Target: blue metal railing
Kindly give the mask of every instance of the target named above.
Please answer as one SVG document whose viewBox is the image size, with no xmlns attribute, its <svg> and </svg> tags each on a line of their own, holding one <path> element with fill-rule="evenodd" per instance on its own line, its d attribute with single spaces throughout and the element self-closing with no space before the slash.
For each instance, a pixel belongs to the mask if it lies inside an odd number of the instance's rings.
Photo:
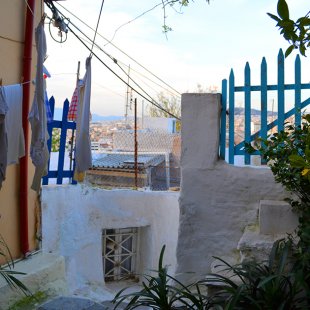
<svg viewBox="0 0 310 310">
<path fill-rule="evenodd" d="M 244 149 L 245 143 L 249 143 L 259 137 L 266 139 L 268 131 L 276 127 L 278 131 L 283 130 L 285 122 L 288 118 L 294 115 L 295 119 L 295 125 L 301 125 L 301 114 L 303 109 L 310 104 L 310 98 L 301 102 L 301 90 L 310 89 L 310 83 L 301 83 L 301 63 L 299 55 L 296 56 L 295 63 L 295 79 L 294 84 L 285 84 L 284 78 L 285 70 L 285 57 L 281 48 L 278 55 L 278 72 L 277 85 L 267 85 L 267 63 L 265 57 L 261 61 L 261 72 L 260 85 L 251 85 L 251 71 L 249 63 L 247 61 L 244 71 L 244 86 L 235 86 L 235 79 L 233 70 L 230 71 L 228 84 L 226 78 L 222 82 L 222 104 L 220 140 L 220 157 L 225 160 L 225 151 L 227 146 L 226 142 L 227 100 L 229 111 L 228 120 L 229 124 L 228 129 L 228 152 L 229 150 L 228 162 L 234 165 L 235 155 L 240 155 L 244 156 L 244 164 L 249 165 L 251 161 L 251 155 L 259 155 L 259 151 L 249 155 Z M 235 145 L 235 93 L 244 93 L 244 140 Z M 251 96 L 252 92 L 260 92 L 261 107 L 260 108 L 261 113 L 260 118 L 261 119 L 260 130 L 251 135 L 251 115 L 252 103 Z M 268 110 L 267 105 L 268 91 L 277 91 L 278 104 L 277 105 L 277 112 L 278 118 L 268 124 Z M 285 113 L 285 91 L 293 89 L 295 103 L 294 108 Z"/>
<path fill-rule="evenodd" d="M 75 131 L 76 127 L 76 123 L 71 121 L 67 121 L 67 117 L 69 109 L 69 101 L 66 99 L 63 106 L 62 120 L 54 120 L 54 116 L 55 100 L 53 96 L 49 100 L 51 111 L 53 117 L 53 121 L 48 124 L 48 131 L 50 138 L 47 143 L 49 152 L 51 155 L 52 143 L 52 136 L 54 128 L 59 128 L 60 130 L 59 152 L 58 159 L 57 170 L 50 170 L 50 160 L 48 166 L 48 174 L 42 178 L 44 186 L 49 184 L 49 179 L 56 179 L 56 184 L 63 184 L 63 178 L 69 178 L 72 184 L 76 184 L 76 181 L 73 180 L 74 166 L 74 160 L 72 168 L 68 170 L 64 170 L 65 154 L 66 149 L 67 131 L 70 130 Z"/>
</svg>

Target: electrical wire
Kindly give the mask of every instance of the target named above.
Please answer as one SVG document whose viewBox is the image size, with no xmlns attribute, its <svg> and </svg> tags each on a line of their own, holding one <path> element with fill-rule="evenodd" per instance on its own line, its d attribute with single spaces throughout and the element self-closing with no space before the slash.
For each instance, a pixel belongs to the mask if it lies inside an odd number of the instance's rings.
<svg viewBox="0 0 310 310">
<path fill-rule="evenodd" d="M 180 120 L 180 118 L 176 116 L 167 110 L 162 107 L 154 100 L 152 101 L 142 94 L 128 83 L 121 77 L 115 72 L 99 57 L 93 52 L 93 56 L 101 63 L 112 73 L 120 80 L 126 85 L 129 87 L 136 93 L 144 99 L 159 109 L 166 113 L 172 117 L 177 119 Z M 87 46 L 87 44 L 83 42 L 79 36 L 73 31 L 69 25 L 67 25 L 68 28 L 75 37 L 90 51 L 92 50 Z"/>
<path fill-rule="evenodd" d="M 131 86 L 126 82 L 126 85 L 131 88 L 138 94 L 144 98 L 146 100 L 169 115 L 179 119 L 178 117 L 169 112 L 165 109 L 161 107 L 161 105 L 157 103 L 155 104 L 156 101 L 135 81 L 128 75 L 122 67 L 118 64 L 116 59 L 104 51 L 98 44 L 94 43 L 96 47 L 97 47 L 107 55 L 121 70 L 138 88 L 140 88 L 143 93 L 150 98 L 150 100 L 145 97 L 139 92 Z M 90 38 L 75 25 L 71 22 L 70 22 L 76 29 L 88 39 L 88 41 L 92 42 Z M 68 29 L 89 49 L 89 48 L 78 35 L 74 33 L 72 29 L 67 25 Z M 119 78 L 123 81 L 125 81 L 111 69 L 104 63 L 103 63 L 101 59 L 97 56 L 98 59 L 112 72 Z M 61 11 L 60 11 L 56 8 L 59 13 L 66 19 L 66 18 Z"/>
<path fill-rule="evenodd" d="M 103 6 L 104 2 L 104 0 L 102 0 L 101 6 L 98 19 L 95 32 L 92 45 L 91 49 L 91 53 L 90 56 L 91 56 L 93 49 L 97 33 L 100 20 Z"/>
<path fill-rule="evenodd" d="M 154 101 L 154 100 L 139 84 L 130 77 L 128 73 L 119 65 L 118 60 L 105 51 L 96 43 L 95 43 L 92 45 L 96 47 L 112 60 L 120 69 L 135 85 L 139 88 L 148 96 L 149 96 L 152 101 Z M 71 25 L 75 27 L 83 36 L 85 36 L 88 41 L 92 42 L 90 38 L 72 22 L 70 20 Z M 67 18 L 57 7 L 56 9 L 66 20 Z M 80 38 L 80 39 L 84 40 L 81 38 Z"/>
<path fill-rule="evenodd" d="M 111 45 L 126 56 L 127 57 L 138 65 L 150 74 L 160 81 L 165 85 L 170 88 L 174 91 L 179 95 L 181 95 L 181 93 L 174 88 L 159 77 L 153 73 L 148 69 L 136 60 L 129 55 L 124 51 L 115 45 L 114 43 L 110 42 Z M 58 2 L 57 1 L 57 5 L 61 6 L 61 7 L 78 20 L 84 25 L 93 31 L 95 31 L 93 28 L 86 23 L 80 18 L 75 14 L 73 13 Z M 105 40 L 105 41 L 109 42 L 110 41 L 98 32 L 98 36 L 99 36 Z"/>
</svg>

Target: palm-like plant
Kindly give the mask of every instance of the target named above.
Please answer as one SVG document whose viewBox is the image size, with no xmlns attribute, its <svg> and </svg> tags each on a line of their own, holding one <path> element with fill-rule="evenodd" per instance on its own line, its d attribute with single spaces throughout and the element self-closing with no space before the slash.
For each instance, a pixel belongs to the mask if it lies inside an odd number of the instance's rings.
<svg viewBox="0 0 310 310">
<path fill-rule="evenodd" d="M 1 235 L 0 236 L 0 257 L 4 258 L 6 263 L 5 265 L 0 265 L 0 277 L 2 277 L 12 289 L 18 289 L 23 293 L 28 296 L 32 294 L 31 293 L 27 287 L 19 280 L 15 277 L 18 275 L 23 275 L 24 273 L 13 270 L 14 268 L 14 262 L 10 251 L 6 243 Z"/>
<path fill-rule="evenodd" d="M 116 310 L 120 304 L 124 302 L 128 303 L 125 308 L 126 310 L 134 309 L 140 306 L 147 306 L 153 309 L 167 310 L 178 309 L 209 309 L 212 304 L 208 298 L 201 293 L 199 285 L 195 284 L 186 286 L 176 279 L 168 274 L 168 267 L 163 265 L 163 259 L 165 248 L 165 246 L 163 246 L 159 257 L 158 270 L 156 270 L 157 276 L 145 275 L 145 281 L 142 282 L 143 289 L 141 291 L 127 294 L 123 294 L 126 289 L 121 290 L 115 297 L 113 301 Z M 196 292 L 193 292 L 194 288 Z"/>
<path fill-rule="evenodd" d="M 284 310 L 303 309 L 307 309 L 307 304 L 300 282 L 295 279 L 294 266 L 290 258 L 291 241 L 286 241 L 282 240 L 275 243 L 269 258 L 269 261 L 264 263 L 258 263 L 254 261 L 244 262 L 238 265 L 233 266 L 218 258 L 223 264 L 225 271 L 229 271 L 235 277 L 239 278 L 241 284 L 236 283 L 232 278 L 216 274 L 204 281 L 200 282 L 206 284 L 221 283 L 222 289 L 213 296 L 217 303 L 222 306 L 224 310 L 237 309 L 249 309 L 247 310 L 258 309 L 270 310 L 279 309 Z"/>
</svg>

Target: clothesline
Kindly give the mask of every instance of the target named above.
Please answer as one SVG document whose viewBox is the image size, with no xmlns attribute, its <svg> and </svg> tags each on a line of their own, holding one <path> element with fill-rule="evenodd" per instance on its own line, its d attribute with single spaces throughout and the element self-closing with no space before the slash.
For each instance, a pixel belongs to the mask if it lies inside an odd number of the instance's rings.
<svg viewBox="0 0 310 310">
<path fill-rule="evenodd" d="M 0 77 L 0 87 L 3 86 L 19 85 L 23 85 L 31 83 L 34 83 L 35 85 L 35 81 L 34 79 L 32 80 L 27 81 L 20 83 L 15 83 L 4 85 L 2 84 L 2 80 Z"/>
</svg>

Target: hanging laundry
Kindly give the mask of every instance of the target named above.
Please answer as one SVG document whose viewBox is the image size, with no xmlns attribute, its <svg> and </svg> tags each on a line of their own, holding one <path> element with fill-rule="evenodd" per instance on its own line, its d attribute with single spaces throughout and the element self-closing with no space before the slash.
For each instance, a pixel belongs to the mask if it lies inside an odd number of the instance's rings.
<svg viewBox="0 0 310 310">
<path fill-rule="evenodd" d="M 22 106 L 23 92 L 22 85 L 18 84 L 13 85 L 3 86 L 4 91 L 8 107 L 8 111 L 5 120 L 6 129 L 7 133 L 8 144 L 7 159 L 7 165 L 16 164 L 18 163 L 21 157 L 25 156 L 25 145 L 24 134 L 22 124 Z"/>
<path fill-rule="evenodd" d="M 51 123 L 53 120 L 53 118 L 50 105 L 48 98 L 47 92 L 46 89 L 46 84 L 45 86 L 45 90 L 44 95 L 45 105 L 46 111 L 47 123 Z M 52 77 L 51 76 L 51 75 L 44 65 L 43 66 L 43 75 L 44 81 L 48 78 Z"/>
<path fill-rule="evenodd" d="M 7 143 L 7 135 L 5 125 L 5 119 L 8 109 L 4 91 L 2 87 L 0 87 L 0 190 L 2 186 L 2 183 L 5 179 L 6 168 L 7 164 L 7 152 L 8 148 Z"/>
<path fill-rule="evenodd" d="M 92 166 L 91 145 L 89 134 L 90 110 L 91 81 L 91 57 L 88 57 L 86 61 L 86 71 L 85 75 L 83 79 L 83 85 L 79 87 L 79 103 L 78 107 L 77 120 L 77 128 L 76 143 L 75 158 L 76 162 L 75 173 L 75 179 L 79 181 L 83 179 L 84 172 Z"/>
<path fill-rule="evenodd" d="M 47 174 L 47 168 L 49 156 L 47 145 L 47 141 L 49 137 L 47 129 L 47 122 L 45 100 L 45 92 L 46 86 L 43 75 L 43 63 L 46 57 L 46 39 L 44 31 L 43 22 L 41 21 L 36 29 L 35 36 L 37 52 L 37 63 L 36 82 L 36 86 L 33 103 L 28 118 L 31 126 L 32 132 L 30 150 L 30 154 L 32 161 L 35 166 L 35 173 L 31 188 L 36 191 L 39 191 L 41 184 L 41 177 Z"/>
<path fill-rule="evenodd" d="M 51 123 L 53 120 L 52 112 L 51 111 L 50 104 L 48 98 L 47 91 L 44 92 L 45 105 L 46 111 L 47 123 Z"/>
<path fill-rule="evenodd" d="M 82 85 L 83 83 L 84 82 L 79 80 L 72 96 L 72 98 L 70 104 L 68 114 L 68 118 L 67 116 L 68 121 L 76 121 L 77 117 L 77 114 L 79 102 L 79 89 Z"/>
</svg>

